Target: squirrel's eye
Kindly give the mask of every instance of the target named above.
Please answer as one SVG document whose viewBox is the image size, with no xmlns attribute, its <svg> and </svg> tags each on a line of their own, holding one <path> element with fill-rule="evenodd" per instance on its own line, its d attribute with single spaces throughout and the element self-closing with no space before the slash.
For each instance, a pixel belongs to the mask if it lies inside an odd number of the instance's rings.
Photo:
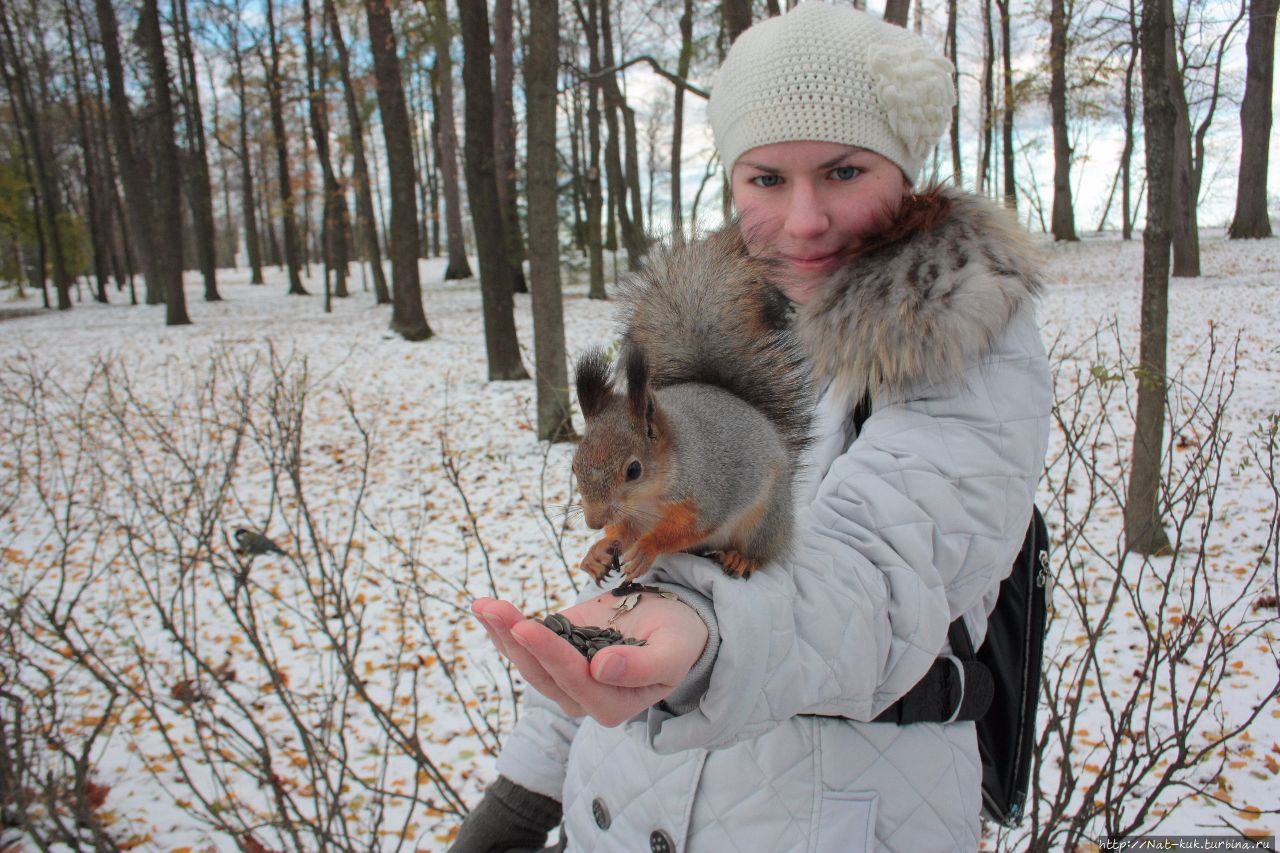
<svg viewBox="0 0 1280 853">
<path fill-rule="evenodd" d="M 642 473 L 642 467 L 640 462 L 633 460 L 628 466 L 626 472 L 626 477 L 628 481 L 638 480 Z"/>
</svg>

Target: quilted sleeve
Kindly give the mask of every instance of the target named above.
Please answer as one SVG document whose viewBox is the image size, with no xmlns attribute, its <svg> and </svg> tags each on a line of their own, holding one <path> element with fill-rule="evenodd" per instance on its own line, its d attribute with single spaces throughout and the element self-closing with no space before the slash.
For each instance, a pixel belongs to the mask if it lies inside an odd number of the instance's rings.
<svg viewBox="0 0 1280 853">
<path fill-rule="evenodd" d="M 1047 445 L 1051 396 L 1048 362 L 1029 307 L 1013 319 L 988 357 L 968 367 L 962 383 L 916 391 L 905 403 L 878 404 L 858 440 L 833 461 L 810 503 L 798 512 L 795 544 L 786 560 L 763 568 L 747 581 L 730 578 L 701 558 L 675 554 L 654 571 L 658 579 L 687 586 L 711 599 L 721 643 L 707 689 L 694 710 L 676 716 L 660 706 L 649 711 L 648 730 L 653 747 L 660 752 L 721 747 L 752 737 L 799 713 L 869 720 L 913 686 L 940 653 L 952 618 L 981 604 L 984 594 L 1005 577 L 1024 537 Z"/>
<path fill-rule="evenodd" d="M 558 706 L 531 687 L 527 687 L 522 700 L 520 718 L 505 740 L 497 761 L 497 772 L 502 776 L 535 793 L 561 801 L 570 747 L 581 719 L 567 716 Z"/>
</svg>

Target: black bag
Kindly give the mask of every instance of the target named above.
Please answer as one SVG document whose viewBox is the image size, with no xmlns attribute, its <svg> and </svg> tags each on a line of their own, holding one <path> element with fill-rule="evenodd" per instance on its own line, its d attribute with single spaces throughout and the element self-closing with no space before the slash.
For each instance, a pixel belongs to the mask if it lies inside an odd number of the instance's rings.
<svg viewBox="0 0 1280 853">
<path fill-rule="evenodd" d="M 977 721 L 977 733 L 982 764 L 984 812 L 991 819 L 1009 827 L 1018 825 L 1025 813 L 1032 760 L 1037 735 L 1036 718 L 1049 599 L 1051 595 L 1047 527 L 1038 509 L 1034 509 L 1027 536 L 1010 575 L 1002 582 L 995 608 L 988 618 L 986 639 L 975 655 L 962 623 L 958 625 L 964 648 L 952 647 L 955 653 L 965 659 L 974 659 L 989 671 L 994 682 L 994 698 L 988 711 Z"/>
<path fill-rule="evenodd" d="M 1037 731 L 1036 718 L 1051 582 L 1047 528 L 1039 509 L 1035 508 L 1024 542 L 1008 576 L 1001 584 L 995 606 L 988 619 L 985 640 L 976 653 L 961 618 L 950 624 L 948 635 L 954 657 L 939 657 L 923 678 L 906 694 L 874 720 L 904 725 L 919 722 L 975 721 L 982 768 L 982 792 L 985 816 L 1005 826 L 1016 826 L 1024 816 Z M 865 399 L 853 412 L 854 435 L 870 413 L 870 401 Z"/>
</svg>

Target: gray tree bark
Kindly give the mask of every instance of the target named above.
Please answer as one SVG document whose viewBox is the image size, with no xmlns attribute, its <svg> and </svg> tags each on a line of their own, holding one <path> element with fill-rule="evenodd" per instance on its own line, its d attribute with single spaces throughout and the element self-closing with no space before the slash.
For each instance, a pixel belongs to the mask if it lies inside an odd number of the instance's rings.
<svg viewBox="0 0 1280 853">
<path fill-rule="evenodd" d="M 389 232 L 389 250 L 392 266 L 392 316 L 390 328 L 409 341 L 427 340 L 433 334 L 424 312 L 418 266 L 418 243 L 413 152 L 408 115 L 389 4 L 390 0 L 364 0 L 377 86 L 377 93 L 387 155 L 388 180 L 391 194 L 391 220 Z"/>
<path fill-rule="evenodd" d="M 81 83 L 84 78 L 79 61 L 79 52 L 69 2 L 63 0 L 62 7 L 68 50 L 72 66 L 77 133 L 84 166 L 84 180 L 95 277 L 97 284 L 95 302 L 108 303 L 107 288 L 109 269 L 110 237 L 108 224 L 109 220 L 103 205 L 98 157 L 94 147 L 87 114 L 86 97 Z"/>
<path fill-rule="evenodd" d="M 1051 223 L 1051 230 L 1055 240 L 1076 241 L 1078 237 L 1075 229 L 1070 180 L 1071 150 L 1068 131 L 1067 117 L 1065 68 L 1067 47 L 1066 40 L 1068 22 L 1066 17 L 1065 0 L 1052 0 L 1050 22 L 1051 28 L 1050 51 L 1051 78 L 1050 93 L 1054 150 L 1054 193 Z"/>
<path fill-rule="evenodd" d="M 1189 110 L 1175 46 L 1175 20 L 1171 2 L 1166 7 L 1165 37 L 1166 41 L 1164 55 L 1166 63 L 1165 78 L 1170 89 L 1170 99 L 1174 110 L 1173 143 L 1173 203 L 1171 215 L 1173 262 L 1172 275 L 1176 277 L 1198 277 L 1200 273 L 1200 259 L 1196 210 L 1197 203 L 1192 152 L 1192 136 Z"/>
<path fill-rule="evenodd" d="M 1269 237 L 1273 234 L 1267 208 L 1267 185 L 1272 119 L 1271 109 L 1274 77 L 1274 49 L 1277 13 L 1280 8 L 1280 0 L 1249 0 L 1249 29 L 1246 41 L 1246 85 L 1240 112 L 1241 132 L 1241 152 L 1235 212 L 1229 230 L 1229 237 L 1233 239 Z"/>
<path fill-rule="evenodd" d="M 975 191 L 986 194 L 994 180 L 992 175 L 995 117 L 994 86 L 995 45 L 991 9 L 991 0 L 982 0 L 981 13 L 984 43 L 980 117 L 979 152 Z"/>
<path fill-rule="evenodd" d="M 300 278 L 301 256 L 301 247 L 293 201 L 288 149 L 288 139 L 284 116 L 279 44 L 274 15 L 275 0 L 266 0 L 269 49 L 269 61 L 264 65 L 267 77 L 266 86 L 268 90 L 282 212 L 281 216 L 284 244 L 284 257 L 289 279 L 289 295 L 307 295 Z"/>
<path fill-rule="evenodd" d="M 40 113 L 34 102 L 29 74 L 28 63 L 24 62 L 13 29 L 16 24 L 6 3 L 0 2 L 0 23 L 3 27 L 6 58 L 0 62 L 0 68 L 11 97 L 14 113 L 25 130 L 28 166 L 34 173 L 33 189 L 38 230 L 51 245 L 52 251 L 48 253 L 52 263 L 59 310 L 71 309 L 70 290 L 72 279 L 66 265 L 59 224 L 63 204 L 56 174 L 57 168 L 51 139 L 42 125 Z M 42 291 L 44 286 L 46 252 L 41 251 L 40 271 Z"/>
<path fill-rule="evenodd" d="M 674 238 L 683 234 L 682 189 L 681 174 L 684 113 L 684 87 L 676 85 L 673 96 L 673 115 L 670 172 L 671 202 L 671 231 Z M 687 79 L 692 61 L 693 47 L 693 0 L 684 0 L 679 26 L 681 36 L 677 75 L 682 79 Z"/>
<path fill-rule="evenodd" d="M 232 52 L 235 68 L 240 111 L 239 122 L 239 158 L 241 169 L 242 214 L 245 225 L 245 242 L 251 269 L 251 285 L 264 285 L 262 268 L 261 245 L 257 219 L 252 158 L 248 142 L 248 126 L 250 121 L 242 54 L 238 42 L 238 29 L 231 34 Z"/>
<path fill-rule="evenodd" d="M 312 28 L 312 13 L 310 0 L 302 0 L 304 23 L 304 44 L 309 118 L 317 155 L 321 168 L 324 192 L 323 211 L 322 249 L 325 272 L 325 311 L 330 311 L 330 296 L 347 297 L 347 248 L 339 206 L 345 206 L 344 192 L 336 177 L 329 151 L 329 127 L 323 87 L 325 76 L 318 67 Z M 324 33 L 323 21 L 319 32 Z M 320 42 L 323 53 L 323 37 Z"/>
<path fill-rule="evenodd" d="M 889 23 L 905 28 L 907 26 L 910 0 L 887 0 L 885 7 L 884 20 Z"/>
<path fill-rule="evenodd" d="M 448 259 L 445 275 L 446 280 L 470 278 L 473 274 L 467 259 L 462 220 L 455 113 L 454 108 L 452 66 L 450 51 L 451 36 L 444 0 L 427 0 L 431 15 L 436 57 L 431 71 L 439 109 L 436 124 L 441 157 L 440 166 L 445 204 L 446 240 Z"/>
<path fill-rule="evenodd" d="M 1140 34 L 1138 10 L 1135 5 L 1135 0 L 1129 0 L 1131 37 L 1129 55 L 1124 82 L 1123 107 L 1125 140 L 1121 158 L 1122 182 L 1122 240 L 1132 240 L 1133 217 L 1132 190 L 1132 157 L 1135 146 L 1135 110 L 1133 100 L 1133 84 L 1134 74 L 1140 52 Z"/>
<path fill-rule="evenodd" d="M 950 128 L 950 137 L 954 184 L 959 187 L 963 185 L 962 176 L 962 158 L 960 128 L 960 103 L 957 20 L 957 0 L 947 0 L 947 21 L 946 54 L 956 68 L 953 84 L 955 95 Z"/>
<path fill-rule="evenodd" d="M 751 26 L 752 20 L 750 0 L 722 0 L 722 13 L 727 37 L 730 44 L 743 32 Z"/>
<path fill-rule="evenodd" d="M 324 0 L 324 11 L 337 54 L 343 87 L 352 150 L 353 170 L 352 179 L 355 185 L 358 222 L 365 256 L 369 262 L 377 304 L 390 304 L 392 300 L 383 268 L 375 214 L 363 137 L 363 123 L 351 78 L 349 54 L 337 15 L 334 0 Z"/>
<path fill-rule="evenodd" d="M 150 74 L 150 90 L 154 99 L 148 136 L 153 142 L 154 191 L 156 199 L 151 234 L 154 241 L 155 266 L 164 288 L 166 308 L 166 325 L 172 326 L 189 324 L 182 278 L 182 204 L 181 175 L 175 132 L 176 118 L 169 89 L 169 74 L 162 34 L 157 0 L 145 0 L 139 19 L 139 39 Z"/>
<path fill-rule="evenodd" d="M 204 286 L 204 301 L 220 301 L 216 280 L 217 254 L 217 236 L 213 210 L 213 196 L 206 141 L 192 46 L 187 0 L 173 0 L 179 74 L 184 101 L 184 119 L 188 148 L 181 160 L 195 229 L 196 245 Z"/>
<path fill-rule="evenodd" d="M 629 107 L 618 85 L 614 71 L 606 71 L 602 81 L 606 102 L 606 121 L 611 136 L 606 151 L 610 195 L 614 202 L 624 243 L 627 249 L 629 270 L 635 271 L 639 268 L 647 248 L 640 188 L 638 145 L 633 111 Z M 607 68 L 613 68 L 615 61 L 612 40 L 610 4 L 604 0 L 598 0 L 602 56 L 602 64 Z M 622 155 L 624 145 L 626 155 L 624 164 Z M 622 122 L 621 132 L 618 123 L 620 118 Z"/>
<path fill-rule="evenodd" d="M 1017 205 L 1017 197 L 1015 168 L 1016 164 L 1013 137 L 1015 107 L 1011 51 L 1011 43 L 1010 0 L 995 0 L 1000 18 L 1003 90 L 1002 106 L 1003 180 L 1003 195 L 1005 208 L 1016 211 Z"/>
<path fill-rule="evenodd" d="M 600 69 L 598 49 L 598 27 L 594 0 L 587 0 L 587 11 L 584 19 L 580 6 L 578 11 L 583 23 L 589 50 L 589 73 L 587 119 L 588 155 L 585 177 L 587 188 L 587 242 L 589 277 L 589 299 L 607 299 L 604 283 L 603 272 L 603 236 L 602 232 L 603 190 L 601 183 L 600 156 L 600 117 L 599 104 L 601 86 L 598 79 Z"/>
<path fill-rule="evenodd" d="M 516 174 L 516 139 L 513 95 L 515 64 L 512 0 L 495 0 L 493 50 L 494 59 L 495 135 L 495 157 L 497 173 L 497 189 L 504 227 L 505 255 L 510 266 L 516 293 L 528 293 L 528 288 L 523 272 L 525 250 L 518 208 Z"/>
<path fill-rule="evenodd" d="M 1143 0 L 1141 33 L 1144 122 L 1148 187 L 1147 217 L 1143 237 L 1143 276 L 1137 408 L 1132 460 L 1124 514 L 1126 549 L 1140 554 L 1156 554 L 1168 549 L 1170 543 L 1161 523 L 1161 465 L 1166 390 L 1167 302 L 1173 197 L 1174 129 L 1176 118 L 1169 77 L 1171 0 Z"/>
<path fill-rule="evenodd" d="M 558 216 L 544 215 L 529 218 L 529 254 L 533 312 L 537 401 L 537 433 L 540 440 L 556 442 L 574 439 L 568 385 L 560 274 Z M 556 84 L 559 64 L 558 0 L 529 0 L 529 30 L 525 68 L 527 155 L 526 181 L 530 209 L 551 212 L 558 209 L 556 132 L 557 122 Z"/>
<path fill-rule="evenodd" d="M 467 189 L 476 238 L 490 381 L 526 380 L 528 376 L 521 362 L 514 321 L 513 284 L 505 253 L 502 218 L 498 203 L 495 167 L 491 142 L 494 134 L 488 13 L 485 3 L 463 3 L 459 7 L 464 56 L 463 81 L 465 92 L 465 134 L 468 141 L 465 162 Z"/>
</svg>

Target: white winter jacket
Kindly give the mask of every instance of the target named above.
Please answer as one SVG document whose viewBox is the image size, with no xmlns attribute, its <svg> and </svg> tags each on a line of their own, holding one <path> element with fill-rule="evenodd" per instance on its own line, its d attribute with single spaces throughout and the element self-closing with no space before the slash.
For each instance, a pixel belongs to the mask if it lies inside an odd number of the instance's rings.
<svg viewBox="0 0 1280 853">
<path fill-rule="evenodd" d="M 745 582 L 692 555 L 663 557 L 645 582 L 668 584 L 702 613 L 712 634 L 703 661 L 669 700 L 615 729 L 567 717 L 533 691 L 498 761 L 499 772 L 528 789 L 562 800 L 569 851 L 910 851 L 977 850 L 979 837 L 980 771 L 973 723 L 897 725 L 867 722 L 911 688 L 945 648 L 949 622 L 961 614 L 977 646 L 999 587 L 1023 541 L 1046 449 L 1051 399 L 1047 359 L 1034 318 L 1035 266 L 1023 237 L 1001 210 L 967 195 L 939 191 L 950 213 L 941 224 L 865 256 L 835 275 L 820 297 L 799 310 L 797 325 L 824 393 L 805 477 L 798 490 L 796 541 L 787 559 L 765 567 Z M 850 445 L 849 413 L 865 391 L 872 393 L 873 414 Z"/>
</svg>

